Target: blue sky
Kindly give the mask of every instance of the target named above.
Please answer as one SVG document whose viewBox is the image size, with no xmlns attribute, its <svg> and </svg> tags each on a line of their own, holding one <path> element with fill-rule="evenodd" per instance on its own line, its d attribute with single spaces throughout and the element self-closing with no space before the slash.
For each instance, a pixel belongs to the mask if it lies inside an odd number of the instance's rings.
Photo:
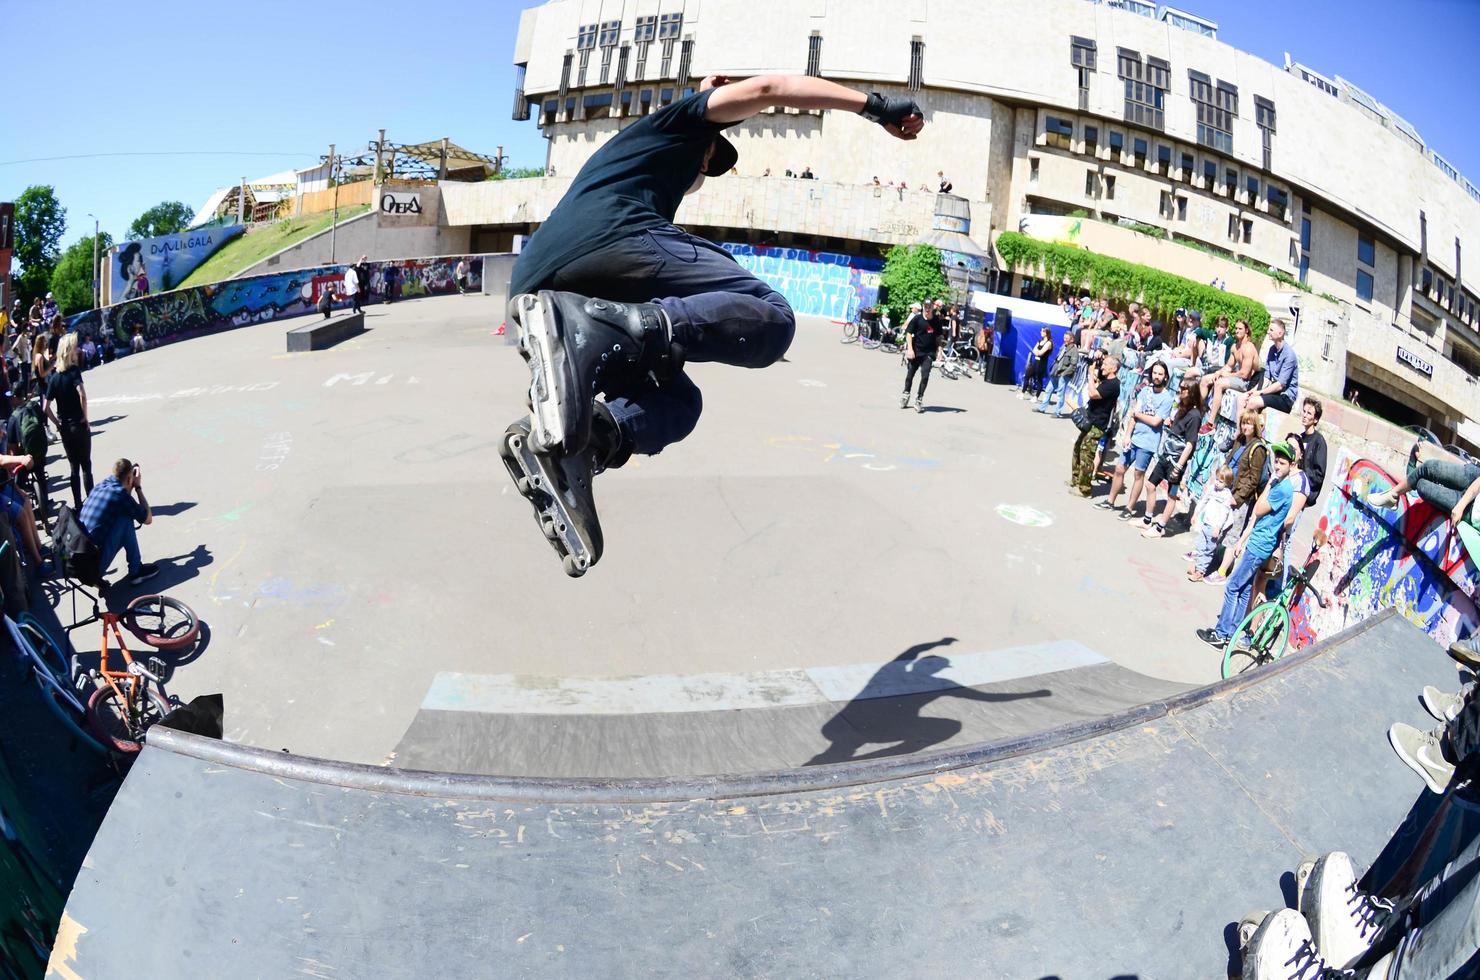
<svg viewBox="0 0 1480 980">
<path fill-rule="evenodd" d="M 68 213 L 67 244 L 91 230 L 91 211 L 116 238 L 139 213 L 162 200 L 179 199 L 196 208 L 219 185 L 313 163 L 332 140 L 342 151 L 362 147 L 384 126 L 391 141 L 410 143 L 447 136 L 472 150 L 491 154 L 502 144 L 512 166 L 542 165 L 545 145 L 534 124 L 512 122 L 512 51 L 521 1 L 495 0 L 432 9 L 383 0 L 365 0 L 318 15 L 302 4 L 267 0 L 236 8 L 195 0 L 156 0 L 149 4 L 5 0 L 0 11 L 0 35 L 20 42 L 6 44 L 7 91 L 0 103 L 0 200 L 10 200 L 30 183 L 52 184 Z M 1480 88 L 1474 83 L 1472 40 L 1480 35 L 1480 0 L 1247 0 L 1186 2 L 1177 5 L 1220 23 L 1220 39 L 1281 65 L 1284 53 L 1329 75 L 1341 74 L 1405 116 L 1430 144 L 1475 182 L 1480 179 Z M 67 155 L 86 158 L 24 163 L 10 161 Z M 157 154 L 99 158 L 100 153 Z"/>
</svg>

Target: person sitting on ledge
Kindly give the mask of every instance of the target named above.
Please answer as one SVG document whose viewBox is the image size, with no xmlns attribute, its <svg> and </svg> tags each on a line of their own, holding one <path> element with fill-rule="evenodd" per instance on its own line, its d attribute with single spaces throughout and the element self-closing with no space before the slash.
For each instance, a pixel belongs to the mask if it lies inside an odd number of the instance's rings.
<svg viewBox="0 0 1480 980">
<path fill-rule="evenodd" d="M 128 569 L 126 584 L 131 586 L 144 582 L 158 573 L 157 565 L 142 562 L 134 522 L 146 525 L 152 523 L 152 512 L 143 491 L 139 466 L 126 458 L 120 458 L 115 463 L 109 476 L 97 484 L 84 502 L 78 518 L 88 536 L 98 549 L 98 572 L 100 577 L 105 574 L 120 549 L 125 552 Z"/>
<path fill-rule="evenodd" d="M 1367 495 L 1367 503 L 1374 508 L 1392 509 L 1406 493 L 1416 490 L 1421 498 L 1449 516 L 1456 526 L 1466 519 L 1473 526 L 1480 527 L 1480 465 L 1442 458 L 1438 448 L 1425 441 L 1418 444 L 1419 462 L 1399 484 L 1388 490 Z"/>
</svg>

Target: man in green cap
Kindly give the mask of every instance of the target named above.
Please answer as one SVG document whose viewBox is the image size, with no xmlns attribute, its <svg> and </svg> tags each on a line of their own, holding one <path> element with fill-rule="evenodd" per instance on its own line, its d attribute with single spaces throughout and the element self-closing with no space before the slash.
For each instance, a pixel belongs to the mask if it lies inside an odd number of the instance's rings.
<svg viewBox="0 0 1480 980">
<path fill-rule="evenodd" d="M 1237 563 L 1226 583 L 1224 601 L 1219 619 L 1213 627 L 1197 630 L 1198 637 L 1213 646 L 1222 648 L 1229 640 L 1248 607 L 1254 577 L 1277 547 L 1283 523 L 1291 505 L 1293 493 L 1288 477 L 1295 454 L 1289 443 L 1281 442 L 1272 445 L 1271 480 L 1255 503 L 1252 519 L 1233 550 Z"/>
</svg>

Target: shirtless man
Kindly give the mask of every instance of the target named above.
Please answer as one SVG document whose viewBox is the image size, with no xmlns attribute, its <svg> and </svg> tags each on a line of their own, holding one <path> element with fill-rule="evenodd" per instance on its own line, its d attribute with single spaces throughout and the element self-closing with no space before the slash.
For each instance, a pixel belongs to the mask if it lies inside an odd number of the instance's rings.
<svg viewBox="0 0 1480 980">
<path fill-rule="evenodd" d="M 1200 383 L 1200 392 L 1213 418 L 1217 417 L 1223 394 L 1227 390 L 1245 392 L 1256 367 L 1258 352 L 1250 337 L 1250 328 L 1246 320 L 1240 319 L 1235 322 L 1234 334 L 1235 342 L 1227 363 L 1220 369 L 1204 376 Z"/>
</svg>

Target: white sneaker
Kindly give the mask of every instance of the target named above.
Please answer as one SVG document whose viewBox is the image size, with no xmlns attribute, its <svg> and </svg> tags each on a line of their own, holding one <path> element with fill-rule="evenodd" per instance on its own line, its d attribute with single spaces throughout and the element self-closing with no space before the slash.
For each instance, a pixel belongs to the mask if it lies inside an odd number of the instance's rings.
<svg viewBox="0 0 1480 980">
<path fill-rule="evenodd" d="M 1315 862 L 1303 884 L 1300 905 L 1321 956 L 1333 967 L 1345 968 L 1371 948 L 1383 922 L 1392 911 L 1391 903 L 1372 897 L 1357 888 L 1358 877 L 1349 855 L 1338 850 L 1324 856 Z"/>
<path fill-rule="evenodd" d="M 899 401 L 899 407 L 902 409 L 907 408 L 909 400 L 909 394 L 907 391 L 901 395 Z"/>
<path fill-rule="evenodd" d="M 1454 773 L 1454 766 L 1444 760 L 1438 737 L 1435 733 L 1423 731 L 1403 723 L 1394 723 L 1389 729 L 1388 738 L 1399 758 L 1424 780 L 1429 789 L 1436 794 L 1444 793 Z"/>
<path fill-rule="evenodd" d="M 1370 507 L 1381 509 L 1392 509 L 1398 501 L 1398 495 L 1392 488 L 1367 495 L 1366 501 Z"/>
<path fill-rule="evenodd" d="M 1422 692 L 1422 702 L 1425 709 L 1437 720 L 1441 722 L 1452 721 L 1457 715 L 1464 705 L 1465 700 L 1462 695 L 1443 692 L 1433 686 L 1425 686 Z"/>
<path fill-rule="evenodd" d="M 1329 975 L 1328 966 L 1315 947 L 1309 925 L 1299 912 L 1288 908 L 1272 912 L 1264 918 L 1243 951 L 1242 980 L 1320 980 Z"/>
</svg>

